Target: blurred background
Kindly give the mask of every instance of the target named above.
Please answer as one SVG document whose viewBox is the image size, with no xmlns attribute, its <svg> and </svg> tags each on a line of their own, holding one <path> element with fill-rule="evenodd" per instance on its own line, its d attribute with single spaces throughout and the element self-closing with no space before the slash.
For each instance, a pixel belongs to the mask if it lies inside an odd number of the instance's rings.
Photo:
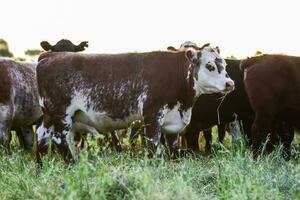
<svg viewBox="0 0 300 200">
<path fill-rule="evenodd" d="M 89 47 L 86 52 L 112 53 L 138 51 L 164 50 L 168 46 L 172 45 L 177 47 L 186 40 L 192 41 L 200 45 L 209 42 L 220 47 L 222 56 L 236 58 L 242 58 L 261 53 L 280 53 L 292 55 L 300 55 L 299 37 L 300 33 L 299 22 L 300 16 L 297 1 L 293 0 L 228 0 L 224 1 L 218 0 L 187 0 L 183 1 L 171 0 L 129 0 L 125 1 L 117 0 L 104 1 L 100 0 L 54 0 L 50 1 L 42 0 L 28 0 L 24 1 L 14 0 L 2 1 L 0 11 L 0 39 L 1 56 L 13 56 L 19 59 L 35 59 L 34 55 L 38 55 L 41 49 L 39 43 L 43 40 L 47 40 L 52 44 L 63 38 L 69 39 L 76 44 L 84 40 L 89 41 Z M 8 47 L 8 54 L 3 53 L 4 49 Z"/>
</svg>

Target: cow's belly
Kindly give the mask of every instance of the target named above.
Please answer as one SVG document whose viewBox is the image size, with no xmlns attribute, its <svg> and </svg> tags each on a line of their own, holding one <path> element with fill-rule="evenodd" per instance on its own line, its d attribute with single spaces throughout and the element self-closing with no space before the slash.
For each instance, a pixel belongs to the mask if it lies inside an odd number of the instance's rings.
<svg viewBox="0 0 300 200">
<path fill-rule="evenodd" d="M 19 101 L 15 102 L 14 107 L 14 113 L 13 122 L 13 126 L 17 127 L 19 126 L 23 126 L 30 125 L 35 122 L 38 118 L 42 116 L 42 111 L 40 106 L 39 106 L 37 98 L 32 97 L 30 100 L 31 101 L 25 101 L 29 99 L 24 98 L 23 101 Z"/>
<path fill-rule="evenodd" d="M 143 118 L 141 115 L 137 114 L 133 114 L 122 119 L 113 119 L 105 112 L 90 112 L 86 113 L 82 112 L 80 112 L 76 114 L 74 118 L 74 122 L 78 122 L 94 127 L 101 132 L 109 132 L 114 130 L 127 128 L 134 121 L 138 120 L 142 120 Z"/>
<path fill-rule="evenodd" d="M 174 108 L 170 110 L 168 108 L 163 111 L 165 116 L 164 116 L 162 128 L 162 132 L 168 134 L 178 134 L 184 132 L 185 129 L 188 124 L 190 123 L 191 117 L 192 112 L 190 111 L 193 109 L 190 108 L 184 111 L 180 111 L 180 105 L 178 102 L 178 104 L 174 106 Z"/>
</svg>

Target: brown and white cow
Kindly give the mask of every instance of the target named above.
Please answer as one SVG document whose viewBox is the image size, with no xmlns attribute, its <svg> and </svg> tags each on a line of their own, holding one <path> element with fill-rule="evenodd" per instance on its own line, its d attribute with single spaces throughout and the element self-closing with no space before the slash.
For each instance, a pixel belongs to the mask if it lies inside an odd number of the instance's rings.
<svg viewBox="0 0 300 200">
<path fill-rule="evenodd" d="M 28 148 L 32 146 L 33 142 L 33 134 L 32 125 L 42 114 L 39 104 L 38 99 L 38 93 L 36 81 L 36 64 L 34 63 L 19 62 L 8 59 L 2 59 L 1 57 L 0 62 L 0 143 L 5 145 L 9 149 L 11 137 L 11 129 L 16 130 L 19 140 L 21 144 L 24 148 Z"/>
<path fill-rule="evenodd" d="M 43 124 L 37 129 L 38 139 L 38 150 L 41 154 L 46 151 L 50 139 L 52 139 L 64 156 L 77 159 L 79 148 L 82 138 L 80 134 L 72 131 L 73 123 L 81 123 L 93 127 L 101 132 L 109 132 L 113 130 L 127 127 L 133 120 L 143 120 L 146 127 L 146 135 L 149 140 L 147 145 L 152 150 L 159 145 L 161 133 L 176 134 L 180 133 L 190 122 L 193 103 L 198 96 L 205 93 L 224 92 L 233 90 L 235 84 L 229 77 L 225 69 L 226 63 L 220 56 L 215 48 L 207 46 L 197 51 L 191 48 L 181 52 L 157 52 L 114 54 L 79 54 L 65 52 L 61 53 L 46 53 L 40 56 L 37 68 L 37 78 L 41 104 L 44 115 Z M 218 70 L 211 70 L 206 67 L 208 63 Z"/>
<path fill-rule="evenodd" d="M 26 149 L 32 147 L 33 143 L 33 135 L 32 124 L 38 120 L 42 116 L 42 111 L 39 105 L 36 77 L 36 63 L 19 62 L 8 59 L 1 58 L 0 61 L 0 143 L 7 147 L 9 150 L 11 138 L 11 130 L 15 130 L 18 136 L 20 144 Z M 68 40 L 60 40 L 57 44 L 51 47 L 51 51 L 78 51 L 83 45 L 83 50 L 87 46 L 87 42 L 81 42 L 82 45 L 76 46 Z M 95 130 L 82 124 L 77 123 L 73 129 L 79 131 L 84 130 L 96 134 Z M 40 43 L 45 45 L 47 42 Z"/>
<path fill-rule="evenodd" d="M 285 122 L 290 125 L 300 129 L 300 122 L 299 118 L 300 112 L 300 57 L 280 55 L 262 55 L 264 56 L 254 57 L 247 59 L 242 62 L 240 67 L 244 72 L 244 81 L 246 90 L 252 107 L 255 113 L 255 119 L 252 126 L 252 140 L 254 155 L 256 157 L 260 151 L 261 146 L 263 141 L 265 141 L 268 134 L 271 133 L 271 145 L 267 145 L 267 150 L 272 151 L 272 144 L 276 141 L 277 131 L 283 142 L 284 148 L 289 154 L 289 148 L 294 136 L 293 129 L 281 123 Z"/>
<path fill-rule="evenodd" d="M 235 120 L 237 117 L 243 121 L 244 129 L 246 124 L 249 120 L 247 120 L 252 114 L 250 105 L 247 99 L 246 93 L 244 89 L 242 73 L 239 68 L 240 60 L 235 60 L 225 59 L 227 66 L 226 70 L 229 75 L 235 82 L 235 90 L 227 95 L 225 99 L 224 94 L 210 94 L 202 95 L 198 98 L 193 107 L 191 121 L 185 132 L 186 144 L 187 148 L 196 152 L 200 151 L 198 142 L 199 138 L 199 132 L 203 131 L 206 143 L 205 148 L 208 154 L 211 150 L 212 133 L 210 128 L 215 125 L 218 125 L 218 129 L 219 141 L 222 143 L 225 136 L 225 126 L 229 127 L 232 134 L 233 139 L 237 139 L 239 134 L 238 129 L 238 125 Z M 168 47 L 168 50 L 175 51 L 183 51 L 187 48 L 191 48 L 198 49 L 203 48 L 192 42 L 188 41 L 182 43 L 178 49 L 173 47 Z M 167 137 L 169 141 L 173 138 Z M 208 66 L 209 68 L 213 68 L 213 66 Z M 252 123 L 251 120 L 247 125 Z"/>
</svg>

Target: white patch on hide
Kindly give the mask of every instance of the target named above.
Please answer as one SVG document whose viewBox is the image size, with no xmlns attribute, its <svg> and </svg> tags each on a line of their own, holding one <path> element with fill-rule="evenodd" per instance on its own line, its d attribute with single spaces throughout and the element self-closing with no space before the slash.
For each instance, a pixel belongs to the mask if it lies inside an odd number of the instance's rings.
<svg viewBox="0 0 300 200">
<path fill-rule="evenodd" d="M 190 123 L 192 111 L 192 108 L 188 108 L 187 110 L 182 110 L 182 117 L 180 113 L 181 107 L 181 105 L 178 101 L 177 104 L 171 109 L 170 109 L 167 107 L 166 106 L 163 112 L 164 112 L 164 119 L 162 127 L 162 131 L 163 133 L 172 134 L 177 134 L 182 133 L 185 129 L 186 126 Z"/>
<path fill-rule="evenodd" d="M 62 142 L 60 137 L 56 137 L 54 134 L 52 137 L 53 141 L 57 144 L 61 144 L 61 142 Z"/>
<path fill-rule="evenodd" d="M 43 97 L 39 97 L 39 103 L 40 107 L 44 108 L 45 107 L 44 102 L 44 98 Z"/>
<path fill-rule="evenodd" d="M 189 79 L 191 75 L 191 71 L 192 65 L 190 64 L 188 68 L 188 72 L 187 75 L 186 80 L 190 80 Z"/>
<path fill-rule="evenodd" d="M 132 122 L 136 120 L 143 120 L 142 113 L 143 105 L 146 98 L 146 93 L 142 93 L 139 99 L 137 99 L 138 103 L 138 110 L 123 119 L 112 119 L 107 111 L 95 111 L 93 101 L 88 99 L 89 98 L 85 95 L 89 92 L 84 91 L 80 92 L 75 92 L 71 101 L 71 104 L 67 107 L 66 112 L 66 119 L 65 117 L 64 122 L 67 126 L 75 122 L 79 122 L 95 128 L 101 132 L 106 132 L 111 131 L 117 129 L 125 128 Z M 83 112 L 77 113 L 74 117 L 72 123 L 72 118 L 74 113 L 79 110 Z"/>
<path fill-rule="evenodd" d="M 65 123 L 70 123 L 69 118 L 71 118 L 77 110 L 80 110 L 86 112 L 87 110 L 87 106 L 88 100 L 85 94 L 87 94 L 91 91 L 83 91 L 81 92 L 75 91 L 73 97 L 69 106 L 67 107 L 66 112 L 67 118 L 66 116 Z"/>
<path fill-rule="evenodd" d="M 146 101 L 147 97 L 147 92 L 145 92 L 147 91 L 143 92 L 139 95 L 138 100 L 138 114 L 143 115 L 144 103 Z"/>
<path fill-rule="evenodd" d="M 53 125 L 48 128 L 45 127 L 43 122 L 38 128 L 37 131 L 37 141 L 39 144 L 42 140 L 46 140 L 46 144 L 47 144 L 53 135 L 54 133 L 54 127 Z"/>
<path fill-rule="evenodd" d="M 6 121 L 11 113 L 10 114 L 11 110 L 9 106 L 10 105 L 0 104 L 0 122 L 5 121 Z"/>
</svg>

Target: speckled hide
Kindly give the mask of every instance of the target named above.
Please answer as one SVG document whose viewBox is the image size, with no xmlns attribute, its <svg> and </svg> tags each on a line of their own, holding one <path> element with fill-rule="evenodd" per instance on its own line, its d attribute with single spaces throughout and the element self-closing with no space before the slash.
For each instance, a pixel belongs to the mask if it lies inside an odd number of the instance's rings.
<svg viewBox="0 0 300 200">
<path fill-rule="evenodd" d="M 38 99 L 38 93 L 36 79 L 36 64 L 33 63 L 19 62 L 8 59 L 1 58 L 0 61 L 0 142 L 8 148 L 10 143 L 11 137 L 11 129 L 16 131 L 20 141 L 20 144 L 27 148 L 31 147 L 33 143 L 33 136 L 32 125 L 42 114 L 39 104 Z"/>
<path fill-rule="evenodd" d="M 47 150 L 48 142 L 51 137 L 60 152 L 66 157 L 77 159 L 82 141 L 81 133 L 74 131 L 74 123 L 79 123 L 87 125 L 103 133 L 127 127 L 132 121 L 141 120 L 147 125 L 145 133 L 148 139 L 148 149 L 153 150 L 159 145 L 161 133 L 172 134 L 180 134 L 190 122 L 193 103 L 200 94 L 220 92 L 228 89 L 228 85 L 233 86 L 233 82 L 226 73 L 226 63 L 213 48 L 207 48 L 200 51 L 190 49 L 180 52 L 166 52 L 160 51 L 140 53 L 108 54 L 86 54 L 66 52 L 58 53 L 45 53 L 40 56 L 37 68 L 37 78 L 40 100 L 44 116 L 43 124 L 37 129 L 38 139 L 38 152 L 41 154 Z M 223 66 L 218 70 L 209 70 L 206 66 L 208 65 L 217 69 L 217 65 Z"/>
</svg>

